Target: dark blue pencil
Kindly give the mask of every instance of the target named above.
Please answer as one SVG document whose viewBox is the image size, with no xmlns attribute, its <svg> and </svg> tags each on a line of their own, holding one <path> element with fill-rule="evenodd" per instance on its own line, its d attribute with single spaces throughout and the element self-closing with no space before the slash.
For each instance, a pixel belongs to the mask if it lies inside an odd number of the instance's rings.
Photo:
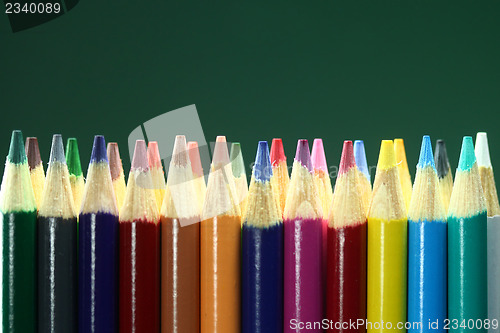
<svg viewBox="0 0 500 333">
<path fill-rule="evenodd" d="M 270 179 L 272 175 L 272 166 L 270 160 L 267 141 L 260 141 L 258 148 L 249 191 L 246 215 L 242 228 L 242 333 L 259 333 L 266 332 L 278 333 L 283 331 L 283 227 L 280 210 L 272 189 Z"/>
<path fill-rule="evenodd" d="M 105 141 L 103 136 L 95 136 L 82 202 L 82 208 L 79 219 L 79 332 L 117 332 L 118 320 L 118 291 L 117 287 L 118 273 L 118 212 L 107 156 Z"/>
</svg>

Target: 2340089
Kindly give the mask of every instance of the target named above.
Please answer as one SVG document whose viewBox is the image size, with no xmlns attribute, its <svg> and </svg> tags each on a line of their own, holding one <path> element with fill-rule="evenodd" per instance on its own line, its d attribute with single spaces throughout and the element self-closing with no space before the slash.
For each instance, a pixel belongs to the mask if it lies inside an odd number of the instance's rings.
<svg viewBox="0 0 500 333">
<path fill-rule="evenodd" d="M 19 14 L 23 13 L 28 14 L 57 14 L 61 12 L 61 3 L 14 3 L 6 2 L 5 5 L 5 14 Z"/>
</svg>

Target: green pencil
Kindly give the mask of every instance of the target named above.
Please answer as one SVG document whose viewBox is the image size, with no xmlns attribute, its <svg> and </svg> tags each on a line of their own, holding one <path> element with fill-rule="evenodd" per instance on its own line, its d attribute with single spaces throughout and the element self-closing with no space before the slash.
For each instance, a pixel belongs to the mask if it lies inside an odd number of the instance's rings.
<svg viewBox="0 0 500 333">
<path fill-rule="evenodd" d="M 71 188 L 73 196 L 76 211 L 77 215 L 80 211 L 83 193 L 84 187 L 84 179 L 80 159 L 78 146 L 76 138 L 69 138 L 67 141 L 66 151 L 65 156 L 67 163 L 70 179 Z"/>
<path fill-rule="evenodd" d="M 37 210 L 21 131 L 14 131 L 12 135 L 9 153 L 7 159 L 1 187 L 0 212 L 0 221 L 3 231 L 2 242 L 3 269 L 2 280 L 2 314 L 3 318 L 2 327 L 2 332 L 20 332 L 27 333 L 36 332 L 36 226 Z"/>
<path fill-rule="evenodd" d="M 462 149 L 458 166 L 455 177 L 455 182 L 450 201 L 448 216 L 448 316 L 450 320 L 450 330 L 454 332 L 481 332 L 485 331 L 479 320 L 487 319 L 487 218 L 486 205 L 473 146 L 472 137 L 463 137 Z"/>
</svg>

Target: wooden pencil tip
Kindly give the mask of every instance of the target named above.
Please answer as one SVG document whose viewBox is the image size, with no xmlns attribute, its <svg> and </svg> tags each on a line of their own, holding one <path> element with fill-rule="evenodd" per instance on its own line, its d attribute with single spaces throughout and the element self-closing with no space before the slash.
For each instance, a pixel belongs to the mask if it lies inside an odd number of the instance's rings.
<svg viewBox="0 0 500 333">
<path fill-rule="evenodd" d="M 364 141 L 360 140 L 355 140 L 354 145 L 354 156 L 356 165 L 358 169 L 359 170 L 364 174 L 366 178 L 370 181 L 371 178 L 367 162 Z"/>
<path fill-rule="evenodd" d="M 353 145 L 352 141 L 348 140 L 344 141 L 339 170 L 339 175 L 342 174 L 346 173 L 350 169 L 356 166 L 355 161 L 353 149 Z"/>
<path fill-rule="evenodd" d="M 36 137 L 29 137 L 27 138 L 26 139 L 25 150 L 27 157 L 27 159 L 30 170 L 34 169 L 36 167 L 42 163 L 41 157 L 39 149 L 38 141 Z"/>
<path fill-rule="evenodd" d="M 313 169 L 316 170 L 320 170 L 326 172 L 328 172 L 328 168 L 322 139 L 316 138 L 318 139 L 314 139 L 312 151 L 311 156 Z"/>
<path fill-rule="evenodd" d="M 147 152 L 148 162 L 150 167 L 162 168 L 160 167 L 162 167 L 158 144 L 156 141 L 150 141 L 148 144 Z"/>
<path fill-rule="evenodd" d="M 429 166 L 435 167 L 435 164 L 432 149 L 431 141 L 429 135 L 424 135 L 426 136 L 423 136 L 420 153 L 418 165 L 419 168 L 423 168 Z"/>
<path fill-rule="evenodd" d="M 82 175 L 82 171 L 77 140 L 76 138 L 70 138 L 67 140 L 66 155 L 66 161 L 68 166 L 68 170 L 70 175 L 80 176 Z"/>
<path fill-rule="evenodd" d="M 283 161 L 286 161 L 286 157 L 284 152 L 283 143 L 281 138 L 274 138 L 272 141 L 270 156 L 272 164 L 272 165 L 276 165 Z"/>
<path fill-rule="evenodd" d="M 240 177 L 246 175 L 245 167 L 243 158 L 241 150 L 241 144 L 237 142 L 233 143 L 232 142 L 231 149 L 230 158 L 232 169 L 233 175 L 236 177 Z"/>
<path fill-rule="evenodd" d="M 253 175 L 255 180 L 261 182 L 269 182 L 272 175 L 272 168 L 267 141 L 259 141 L 254 167 L 253 170 Z"/>
<path fill-rule="evenodd" d="M 439 138 L 436 142 L 435 153 L 434 155 L 436 168 L 438 176 L 441 179 L 447 176 L 447 175 L 450 171 L 450 165 L 447 153 L 445 141 Z"/>
<path fill-rule="evenodd" d="M 396 166 L 396 158 L 395 153 L 394 144 L 392 140 L 382 140 L 377 167 L 377 169 L 386 170 L 392 168 Z"/>
<path fill-rule="evenodd" d="M 489 167 L 488 168 L 492 166 L 491 163 L 488 143 L 487 134 L 488 133 L 482 132 L 478 132 L 476 136 L 475 153 L 478 165 L 484 167 Z"/>
<path fill-rule="evenodd" d="M 20 130 L 14 130 L 12 133 L 8 156 L 8 161 L 13 164 L 20 164 L 26 162 L 26 154 L 24 145 L 24 141 L 22 133 Z"/>
<path fill-rule="evenodd" d="M 104 136 L 100 135 L 96 135 L 94 138 L 93 146 L 91 155 L 91 159 L 90 163 L 108 162 L 106 147 L 105 140 Z"/>
<path fill-rule="evenodd" d="M 120 156 L 118 144 L 115 142 L 109 142 L 107 148 L 107 154 L 110 167 L 110 169 L 112 180 L 115 180 L 120 177 L 120 176 L 122 172 L 122 164 Z"/>
<path fill-rule="evenodd" d="M 52 143 L 50 156 L 49 163 L 55 162 L 66 163 L 66 160 L 64 152 L 64 147 L 63 142 L 62 135 L 58 134 L 54 134 L 56 135 L 53 135 Z"/>
<path fill-rule="evenodd" d="M 133 170 L 145 171 L 149 170 L 149 166 L 147 157 L 147 153 L 146 144 L 144 140 L 136 140 L 136 143 L 133 156 L 131 168 Z"/>
<path fill-rule="evenodd" d="M 463 139 L 458 168 L 461 171 L 467 171 L 471 169 L 476 161 L 472 137 L 470 136 L 464 136 Z"/>
<path fill-rule="evenodd" d="M 186 139 L 184 135 L 177 135 L 175 139 L 174 144 L 173 153 L 171 161 L 172 165 L 175 165 L 181 167 L 185 167 L 188 163 L 189 159 L 187 146 L 186 141 Z"/>
<path fill-rule="evenodd" d="M 229 163 L 230 163 L 228 148 L 226 142 L 226 140 L 224 136 L 218 136 L 216 142 L 214 149 L 214 151 L 212 161 L 212 166 L 225 165 Z"/>
<path fill-rule="evenodd" d="M 197 177 L 203 176 L 203 167 L 202 167 L 198 144 L 196 141 L 190 141 L 187 146 L 189 153 L 189 157 L 194 175 Z"/>
<path fill-rule="evenodd" d="M 400 138 L 396 138 L 395 140 L 394 138 L 394 147 L 396 159 L 396 164 L 401 164 L 403 168 L 408 169 L 407 161 L 404 143 L 404 140 Z"/>
<path fill-rule="evenodd" d="M 299 162 L 300 164 L 306 168 L 311 172 L 313 171 L 311 158 L 309 148 L 308 141 L 305 139 L 300 139 L 298 142 L 296 152 L 295 161 Z"/>
</svg>

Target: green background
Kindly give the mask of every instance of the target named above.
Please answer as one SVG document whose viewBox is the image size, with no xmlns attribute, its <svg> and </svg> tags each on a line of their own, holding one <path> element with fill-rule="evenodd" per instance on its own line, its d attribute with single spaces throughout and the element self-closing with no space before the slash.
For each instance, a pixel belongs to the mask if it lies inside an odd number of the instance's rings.
<svg viewBox="0 0 500 333">
<path fill-rule="evenodd" d="M 405 139 L 410 170 L 413 176 L 422 135 L 429 134 L 433 141 L 439 137 L 447 141 L 452 168 L 456 168 L 462 136 L 488 131 L 494 167 L 500 168 L 500 135 L 497 131 L 500 106 L 500 1 L 390 1 L 384 0 L 260 1 L 82 0 L 73 10 L 50 22 L 22 32 L 11 33 L 6 14 L 0 13 L 0 113 L 0 156 L 7 155 L 10 133 L 13 129 L 22 129 L 25 136 L 38 136 L 43 160 L 48 160 L 51 134 L 56 133 L 78 137 L 83 168 L 88 164 L 93 134 L 104 134 L 108 140 L 119 141 L 127 174 L 129 165 L 127 138 L 131 131 L 144 122 L 167 111 L 195 103 L 208 141 L 214 141 L 216 135 L 226 135 L 229 141 L 241 141 L 247 165 L 252 161 L 258 140 L 284 139 L 289 162 L 293 157 L 297 138 L 324 138 L 329 165 L 338 165 L 343 139 L 364 139 L 370 165 L 376 165 L 380 139 L 401 137 Z"/>
</svg>

